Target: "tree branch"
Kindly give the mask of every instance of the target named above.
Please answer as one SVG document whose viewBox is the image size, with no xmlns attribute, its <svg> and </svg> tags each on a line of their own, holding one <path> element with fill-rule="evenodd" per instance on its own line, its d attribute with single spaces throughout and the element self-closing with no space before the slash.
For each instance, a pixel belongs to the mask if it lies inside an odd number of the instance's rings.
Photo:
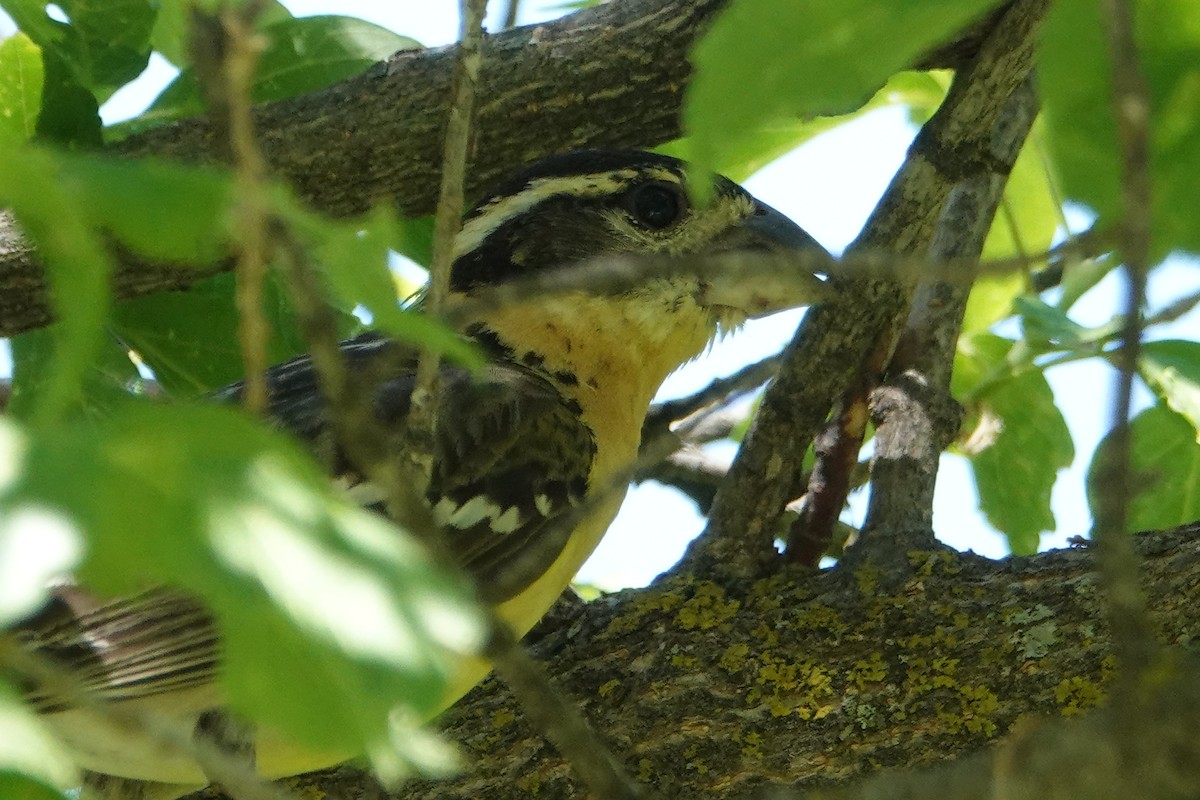
<svg viewBox="0 0 1200 800">
<path fill-rule="evenodd" d="M 681 135 L 679 109 L 690 74 L 689 49 L 727 0 L 616 0 L 546 23 L 508 30 L 487 39 L 478 92 L 485 100 L 477 110 L 476 138 L 466 174 L 469 199 L 520 165 L 549 154 L 582 147 L 648 147 Z M 378 202 L 392 202 L 407 216 L 432 214 L 440 180 L 440 160 L 455 47 L 402 52 L 360 75 L 322 91 L 260 106 L 253 122 L 272 173 L 291 186 L 310 206 L 337 217 L 362 213 Z M 8 215 L 0 214 L 0 336 L 9 336 L 50 322 L 44 279 L 33 252 Z M 219 140 L 210 121 L 200 118 L 163 126 L 112 145 L 108 152 L 129 157 L 153 156 L 188 163 L 216 161 Z M 206 276 L 231 268 L 231 263 L 199 270 L 126 258 L 115 278 L 118 297 L 129 297 L 185 288 Z M 981 23 L 919 60 L 923 68 L 955 66 L 977 49 L 987 25 Z"/>
<path fill-rule="evenodd" d="M 1113 662 L 1093 549 L 1072 549 L 1001 561 L 939 551 L 911 553 L 915 575 L 890 589 L 867 574 L 843 570 L 785 572 L 780 579 L 717 585 L 683 575 L 581 606 L 543 629 L 533 651 L 626 760 L 626 767 L 669 797 L 759 798 L 768 787 L 823 790 L 890 766 L 904 770 L 982 751 L 1012 730 L 1019 747 L 1031 716 L 1078 718 L 1104 703 Z M 568 767 L 524 720 L 515 701 L 499 681 L 487 680 L 444 717 L 447 736 L 470 752 L 468 771 L 452 780 L 413 782 L 390 796 L 398 800 L 461 800 L 584 796 Z M 1200 527 L 1130 537 L 1146 561 L 1145 586 L 1161 641 L 1187 641 L 1200 623 L 1200 610 L 1185 587 L 1200 587 Z M 366 796 L 363 773 L 346 766 L 289 781 L 306 796 Z M 1072 743 L 1089 742 L 1091 721 L 1054 730 Z M 993 778 L 992 763 L 980 759 L 962 767 L 984 781 Z M 1192 787 L 1200 779 L 1195 762 L 1179 761 L 1171 775 L 1190 775 Z M 1172 725 L 1190 725 L 1193 748 L 1198 721 L 1192 712 Z M 1067 788 L 1079 790 L 1079 774 L 1063 772 Z M 1140 745 L 1154 750 L 1163 740 L 1147 733 Z M 1158 759 L 1177 751 L 1159 748 Z"/>
<path fill-rule="evenodd" d="M 907 308 L 911 283 L 884 278 L 831 282 L 841 290 L 840 296 L 811 310 L 787 351 L 781 372 L 769 389 L 727 480 L 717 496 L 706 532 L 688 551 L 687 564 L 703 574 L 760 575 L 775 556 L 773 536 L 785 504 L 802 492 L 803 454 L 853 373 L 877 374 L 886 365 L 894 339 Z M 909 156 L 849 252 L 880 250 L 905 254 L 923 252 L 928 246 L 947 198 L 962 175 L 987 167 L 991 126 L 1002 105 L 1030 71 L 1035 34 L 1048 0 L 1024 0 L 1009 6 L 982 46 L 978 57 L 956 80 L 941 108 L 919 133 Z"/>
</svg>

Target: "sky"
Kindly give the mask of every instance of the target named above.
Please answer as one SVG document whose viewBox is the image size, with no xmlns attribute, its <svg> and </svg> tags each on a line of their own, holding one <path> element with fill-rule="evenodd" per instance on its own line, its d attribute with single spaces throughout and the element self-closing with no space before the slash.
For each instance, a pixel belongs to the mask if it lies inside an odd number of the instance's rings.
<svg viewBox="0 0 1200 800">
<path fill-rule="evenodd" d="M 795 220 L 830 250 L 838 253 L 853 239 L 901 162 L 915 133 L 902 108 L 882 109 L 815 139 L 751 177 L 745 185 L 753 194 Z M 643 585 L 671 566 L 704 523 L 691 502 L 673 491 L 649 482 L 633 489 L 610 532 L 578 578 L 606 589 Z M 1058 530 L 1043 536 L 1043 548 L 1062 546 L 1070 536 L 1086 535 L 1091 525 L 1084 492 L 1084 478 L 1093 449 L 1108 426 L 1108 401 L 1114 374 L 1106 365 L 1092 360 L 1054 368 L 1047 375 L 1075 441 L 1076 457 L 1071 467 L 1060 474 L 1051 500 Z M 358 16 L 432 46 L 450 43 L 457 35 L 457 3 L 452 0 L 283 0 L 295 16 L 334 13 Z M 659 398 L 683 395 L 699 389 L 714 377 L 730 373 L 781 348 L 790 339 L 802 312 L 789 312 L 748 324 L 743 331 L 716 344 L 708 354 L 677 372 L 665 384 Z M 1006 542 L 979 514 L 973 482 L 963 458 L 943 456 L 935 497 L 934 526 L 941 540 L 994 558 L 1008 554 Z M 169 66 L 157 57 L 143 78 L 116 94 L 101 111 L 109 123 L 137 114 L 173 75 Z M 1178 260 L 1170 268 L 1157 272 L 1150 287 L 1150 308 L 1158 308 L 1197 284 L 1198 265 Z M 1111 275 L 1072 310 L 1072 318 L 1084 325 L 1103 324 L 1117 312 L 1120 285 Z M 560 2 L 524 1 L 519 23 L 526 24 L 558 16 Z M 1193 312 L 1153 338 L 1200 338 L 1200 313 Z M 846 519 L 854 525 L 863 522 L 866 497 L 854 497 Z M 489 4 L 488 29 L 497 30 L 505 3 L 495 0 Z M 1075 231 L 1087 226 L 1086 214 L 1077 211 L 1068 217 Z M 711 449 L 717 456 L 731 460 L 735 447 L 727 444 Z M 1139 403 L 1146 406 L 1150 397 L 1143 390 Z"/>
</svg>

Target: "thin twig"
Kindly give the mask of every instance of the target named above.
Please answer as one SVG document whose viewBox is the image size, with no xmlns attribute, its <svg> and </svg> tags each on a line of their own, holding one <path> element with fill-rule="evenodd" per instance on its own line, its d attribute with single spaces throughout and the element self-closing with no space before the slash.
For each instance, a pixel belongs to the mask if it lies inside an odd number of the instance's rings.
<svg viewBox="0 0 1200 800">
<path fill-rule="evenodd" d="M 486 0 L 462 0 L 460 6 L 461 28 L 443 149 L 440 192 L 434 226 L 433 249 L 424 304 L 429 314 L 436 317 L 444 310 L 449 292 L 454 242 L 464 211 L 464 183 L 469 152 L 478 78 L 482 61 L 483 19 L 486 12 Z M 432 444 L 436 421 L 437 397 L 440 391 L 440 354 L 426 349 L 420 356 L 407 424 L 406 438 L 409 446 L 405 448 L 415 474 L 421 478 L 421 485 L 427 485 L 432 464 Z"/>
<path fill-rule="evenodd" d="M 508 0 L 502 25 L 504 30 L 510 29 L 516 26 L 519 12 L 520 0 Z"/>
<path fill-rule="evenodd" d="M 783 354 L 777 353 L 741 369 L 727 377 L 715 379 L 702 389 L 688 396 L 667 401 L 651 406 L 642 429 L 646 434 L 668 429 L 673 424 L 709 407 L 728 404 L 738 397 L 756 389 L 772 378 L 777 371 Z"/>
<path fill-rule="evenodd" d="M 688 276 L 703 283 L 716 280 L 743 285 L 769 280 L 788 289 L 797 305 L 820 303 L 838 297 L 837 281 L 820 282 L 813 275 L 823 274 L 846 281 L 871 278 L 938 281 L 966 287 L 982 276 L 1011 274 L 1052 259 L 1090 255 L 1109 244 L 1109 238 L 1104 232 L 1091 230 L 1032 257 L 1016 257 L 983 261 L 970 258 L 932 259 L 927 256 L 877 251 L 849 253 L 838 258 L 817 250 L 789 252 L 766 252 L 746 251 L 685 257 L 633 254 L 601 256 L 556 269 L 519 277 L 481 290 L 469 297 L 457 298 L 442 314 L 451 323 L 468 320 L 504 307 L 541 296 L 579 292 L 591 294 L 621 294 L 655 277 Z"/>
<path fill-rule="evenodd" d="M 1104 489 L 1099 495 L 1095 532 L 1101 575 L 1105 585 L 1104 597 L 1117 656 L 1125 672 L 1123 686 L 1133 687 L 1151 663 L 1156 647 L 1140 585 L 1140 564 L 1126 531 L 1129 500 L 1134 483 L 1130 465 L 1131 435 L 1129 424 L 1133 385 L 1137 370 L 1143 326 L 1140 312 L 1145 300 L 1146 275 L 1149 265 L 1152 199 L 1149 172 L 1150 103 L 1148 86 L 1140 67 L 1134 35 L 1134 10 L 1129 0 L 1106 0 L 1103 6 L 1113 65 L 1113 108 L 1122 155 L 1121 220 L 1118 244 L 1127 276 L 1122 346 L 1115 356 L 1119 372 L 1113 404 L 1110 449 L 1101 473 Z"/>
<path fill-rule="evenodd" d="M 951 396 L 950 379 L 970 287 L 931 279 L 919 284 L 911 311 L 889 367 L 887 385 L 872 398 L 871 409 L 876 428 L 875 451 L 872 461 L 872 489 L 860 542 L 870 541 L 882 527 L 892 537 L 903 531 L 925 544 L 933 543 L 932 521 L 934 488 L 941 451 L 953 441 L 961 424 L 962 412 Z M 989 168 L 963 177 L 948 199 L 929 249 L 930 258 L 976 258 L 982 250 L 1012 170 L 1039 110 L 1031 78 L 1013 90 L 995 119 L 989 141 Z"/>
<path fill-rule="evenodd" d="M 1154 314 L 1146 317 L 1143 324 L 1145 328 L 1175 321 L 1190 312 L 1200 304 L 1200 291 L 1196 291 L 1172 302 Z"/>
<path fill-rule="evenodd" d="M 263 309 L 263 288 L 270 258 L 267 225 L 269 206 L 265 193 L 266 162 L 255 143 L 250 91 L 258 58 L 265 44 L 255 29 L 255 21 L 264 3 L 259 1 L 223 10 L 219 15 L 193 27 L 196 42 L 193 48 L 198 62 L 196 72 L 215 121 L 225 123 L 218 127 L 233 169 L 236 203 L 234 214 L 237 240 L 235 302 L 238 312 L 238 333 L 245 376 L 244 404 L 251 413 L 260 414 L 268 404 L 265 374 L 268 363 L 267 345 L 269 332 Z M 197 11 L 192 21 L 204 19 Z"/>
<path fill-rule="evenodd" d="M 654 481 L 677 490 L 691 499 L 697 506 L 701 514 L 707 514 L 716 493 L 728 470 L 727 464 L 709 456 L 700 448 L 686 446 L 662 462 L 642 470 L 635 475 L 635 482 Z"/>
</svg>

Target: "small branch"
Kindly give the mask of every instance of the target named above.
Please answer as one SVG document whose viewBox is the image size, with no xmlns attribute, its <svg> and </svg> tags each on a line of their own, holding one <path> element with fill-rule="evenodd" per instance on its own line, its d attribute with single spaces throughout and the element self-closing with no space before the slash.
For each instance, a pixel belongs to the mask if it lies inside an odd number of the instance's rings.
<svg viewBox="0 0 1200 800">
<path fill-rule="evenodd" d="M 476 131 L 479 142 L 468 178 L 468 193 L 473 196 L 521 165 L 539 157 L 580 147 L 649 147 L 680 136 L 680 105 L 692 71 L 687 53 L 727 0 L 616 0 L 544 24 L 505 31 L 487 40 Z M 366 213 L 379 198 L 390 198 L 406 216 L 430 215 L 436 206 L 445 103 L 454 60 L 452 47 L 400 52 L 383 65 L 322 91 L 256 107 L 255 122 L 270 169 L 314 209 L 339 217 Z M 42 269 L 10 215 L 0 213 L 0 337 L 47 324 L 52 319 Z M 166 125 L 117 143 L 106 151 L 118 157 L 156 157 L 188 163 L 214 161 L 218 126 L 211 116 Z M 185 288 L 214 273 L 231 269 L 231 261 L 196 269 L 129 259 L 120 264 L 115 279 L 117 296 L 123 298 Z M 951 66 L 978 48 L 979 37 L 968 31 L 953 47 L 941 49 L 925 66 Z M 546 70 L 546 54 L 553 53 L 554 70 Z"/>
<path fill-rule="evenodd" d="M 717 491 L 727 472 L 727 466 L 708 456 L 700 448 L 684 446 L 682 449 L 658 464 L 638 471 L 634 479 L 637 483 L 653 481 L 675 489 L 690 498 L 697 506 L 701 514 L 707 514 Z"/>
<path fill-rule="evenodd" d="M 813 568 L 817 567 L 831 544 L 838 521 L 851 489 L 851 480 L 865 434 L 869 417 L 866 386 L 843 394 L 839 413 L 815 439 L 813 444 L 816 460 L 806 483 L 806 496 L 799 518 L 789 525 L 786 552 L 788 560 Z"/>
<path fill-rule="evenodd" d="M 1190 312 L 1200 304 L 1200 291 L 1196 291 L 1174 301 L 1154 314 L 1146 318 L 1143 324 L 1146 328 L 1175 321 Z"/>
<path fill-rule="evenodd" d="M 517 25 L 517 20 L 519 12 L 520 0 L 508 0 L 505 11 L 504 18 L 502 25 L 503 29 L 506 30 L 513 28 Z"/>
<path fill-rule="evenodd" d="M 872 398 L 872 411 L 876 425 L 876 451 L 872 461 L 872 486 L 866 521 L 859 542 L 867 543 L 880 534 L 896 539 L 903 551 L 918 543 L 927 546 L 933 544 L 932 508 L 940 454 L 957 435 L 963 414 L 950 393 L 950 377 L 971 286 L 928 279 L 919 285 L 906 325 L 889 368 L 889 380 Z M 1008 177 L 1038 112 L 1038 102 L 1030 79 L 1016 88 L 993 121 L 986 169 L 965 177 L 950 196 L 929 250 L 931 259 L 971 259 L 979 256 L 1002 198 Z"/>
<path fill-rule="evenodd" d="M 483 18 L 486 12 L 487 0 L 462 0 L 460 5 L 461 27 L 442 156 L 441 184 L 434 227 L 433 249 L 425 300 L 426 313 L 435 318 L 442 315 L 448 298 L 455 237 L 460 227 L 464 209 L 464 183 L 470 146 L 478 80 L 482 62 Z M 432 463 L 432 446 L 436 420 L 437 398 L 440 392 L 440 356 L 437 352 L 423 351 L 419 359 L 406 433 L 406 453 L 412 461 L 411 467 L 423 486 L 428 485 Z"/>
<path fill-rule="evenodd" d="M 241 347 L 245 385 L 242 402 L 253 415 L 264 412 L 267 402 L 265 372 L 268 365 L 267 344 L 269 332 L 263 309 L 263 288 L 270 256 L 269 238 L 267 232 L 269 209 L 265 193 L 267 165 L 255 142 L 250 92 L 257 61 L 265 44 L 255 31 L 255 22 L 263 3 L 253 2 L 234 8 L 227 8 L 214 17 L 192 9 L 192 50 L 198 79 L 212 118 L 221 148 L 232 166 L 236 201 L 233 216 L 236 230 L 235 301 L 238 313 L 238 337 Z"/>
<path fill-rule="evenodd" d="M 773 536 L 786 503 L 800 493 L 804 451 L 827 418 L 834 401 L 856 372 L 863 371 L 903 321 L 911 289 L 902 280 L 846 280 L 839 277 L 830 280 L 839 291 L 834 299 L 811 310 L 788 349 L 779 375 L 767 391 L 758 415 L 714 505 L 706 535 L 689 547 L 686 567 L 701 573 L 753 576 L 763 573 L 774 560 Z M 1025 79 L 1032 59 L 1036 32 L 1049 0 L 1021 0 L 1008 6 L 981 46 L 966 80 L 961 73 L 942 106 L 917 137 L 909 156 L 851 250 L 852 255 L 881 250 L 905 254 L 920 253 L 929 245 L 946 201 L 962 173 L 987 169 L 989 131 L 1002 103 Z"/>
<path fill-rule="evenodd" d="M 782 360 L 781 354 L 775 354 L 743 368 L 724 378 L 715 379 L 702 389 L 686 397 L 669 400 L 651 407 L 643 426 L 643 438 L 648 438 L 653 434 L 669 430 L 671 425 L 687 418 L 698 412 L 716 406 L 724 406 L 741 396 L 756 389 L 771 379 L 776 373 Z"/>
<path fill-rule="evenodd" d="M 1130 701 L 1129 692 L 1153 661 L 1156 649 L 1140 585 L 1140 561 L 1132 549 L 1127 530 L 1128 506 L 1135 482 L 1130 467 L 1131 434 L 1129 424 L 1133 384 L 1138 364 L 1142 332 L 1141 310 L 1144 304 L 1152 231 L 1152 197 L 1149 169 L 1150 106 L 1149 89 L 1139 63 L 1135 40 L 1133 5 L 1126 0 L 1107 0 L 1102 4 L 1113 64 L 1113 108 L 1120 145 L 1122 166 L 1121 219 L 1118 247 L 1125 265 L 1127 280 L 1123 342 L 1115 357 L 1119 371 L 1112 411 L 1111 450 L 1099 473 L 1101 485 L 1094 532 L 1105 593 L 1106 607 L 1119 662 L 1125 671 L 1118 698 Z"/>
</svg>

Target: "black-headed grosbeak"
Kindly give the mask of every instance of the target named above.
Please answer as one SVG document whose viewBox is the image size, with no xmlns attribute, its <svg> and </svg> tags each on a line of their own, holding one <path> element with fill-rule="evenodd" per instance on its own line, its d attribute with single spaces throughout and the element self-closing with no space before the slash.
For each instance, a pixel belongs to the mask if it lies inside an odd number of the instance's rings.
<svg viewBox="0 0 1200 800">
<path fill-rule="evenodd" d="M 658 273 L 626 291 L 594 293 L 579 290 L 483 308 L 460 326 L 488 355 L 488 365 L 478 373 L 443 365 L 431 479 L 426 498 L 454 556 L 518 636 L 545 613 L 601 539 L 622 501 L 623 491 L 609 492 L 573 527 L 557 523 L 594 492 L 605 490 L 637 457 L 645 412 L 665 376 L 700 353 L 718 332 L 757 315 L 804 303 L 819 292 L 816 278 L 796 279 L 785 292 L 688 275 L 685 266 L 667 278 Z M 815 248 L 817 244 L 796 225 L 725 178 L 715 178 L 710 202 L 698 207 L 690 199 L 684 165 L 674 158 L 638 151 L 578 151 L 541 160 L 510 177 L 465 217 L 456 245 L 451 280 L 451 305 L 507 280 L 607 255 L 652 254 L 679 257 L 743 250 Z M 170 709 L 170 715 L 193 719 L 217 705 L 218 635 L 195 600 L 167 590 L 100 604 L 78 589 L 68 588 L 23 633 L 30 646 L 76 671 L 102 699 Z M 301 356 L 268 371 L 270 420 L 309 445 L 349 495 L 364 505 L 380 505 L 384 494 L 364 480 L 336 442 L 310 359 Z M 145 781 L 200 785 L 207 780 L 189 756 L 148 740 L 139 744 L 110 740 L 83 710 L 52 707 L 46 713 L 88 770 Z M 355 386 L 371 393 L 378 422 L 401 443 L 418 354 L 410 347 L 373 334 L 345 342 L 342 351 Z M 297 752 L 263 731 L 255 743 L 255 765 L 265 776 L 276 777 L 325 767 L 344 757 Z M 447 705 L 487 674 L 486 663 L 464 664 Z M 218 392 L 218 400 L 234 400 L 240 386 Z"/>
</svg>

